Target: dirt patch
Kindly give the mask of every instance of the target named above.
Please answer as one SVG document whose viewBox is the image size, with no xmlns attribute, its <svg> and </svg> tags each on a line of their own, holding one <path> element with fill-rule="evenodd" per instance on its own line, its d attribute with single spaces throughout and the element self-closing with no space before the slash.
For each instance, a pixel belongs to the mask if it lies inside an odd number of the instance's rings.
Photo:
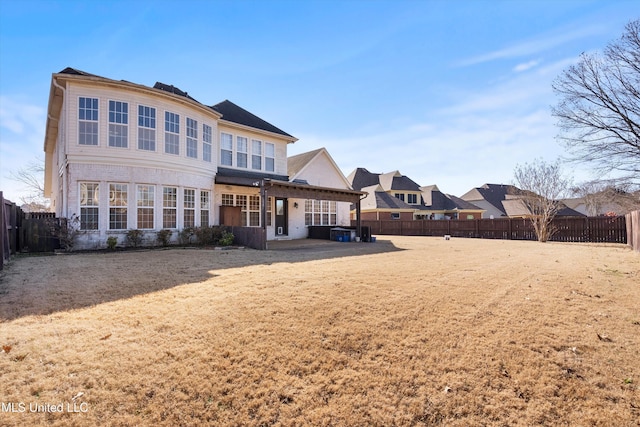
<svg viewBox="0 0 640 427">
<path fill-rule="evenodd" d="M 640 414 L 640 256 L 623 246 L 405 237 L 394 237 L 371 244 L 343 244 L 268 251 L 161 250 L 14 259 L 2 275 L 0 292 L 0 368 L 3 384 L 0 424 L 7 425 L 442 425 L 637 425 Z"/>
</svg>

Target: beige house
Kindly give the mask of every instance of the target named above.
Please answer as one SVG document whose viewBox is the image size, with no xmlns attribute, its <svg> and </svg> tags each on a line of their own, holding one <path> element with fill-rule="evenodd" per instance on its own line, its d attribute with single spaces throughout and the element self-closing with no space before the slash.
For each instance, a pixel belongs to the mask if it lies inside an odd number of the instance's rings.
<svg viewBox="0 0 640 427">
<path fill-rule="evenodd" d="M 305 208 L 307 199 L 340 201 L 347 204 L 358 200 L 360 193 L 352 191 L 326 150 L 304 170 L 296 171 L 297 184 L 289 179 L 287 148 L 296 138 L 227 100 L 210 106 L 200 103 L 187 93 L 171 85 L 157 83 L 152 87 L 101 77 L 71 68 L 52 75 L 44 148 L 45 154 L 45 191 L 51 202 L 51 209 L 60 217 L 78 217 L 81 232 L 76 248 L 105 248 L 107 237 L 114 236 L 123 245 L 128 229 L 138 229 L 144 232 L 144 244 L 155 244 L 157 231 L 164 229 L 174 230 L 173 241 L 181 229 L 221 224 L 223 207 L 234 207 L 238 214 L 232 218 L 235 226 L 261 228 L 268 239 L 306 237 Z M 336 205 L 335 217 L 328 213 L 335 222 L 348 221 L 340 216 Z M 321 169 L 327 165 L 326 181 Z M 321 221 L 325 215 L 320 202 Z"/>
</svg>

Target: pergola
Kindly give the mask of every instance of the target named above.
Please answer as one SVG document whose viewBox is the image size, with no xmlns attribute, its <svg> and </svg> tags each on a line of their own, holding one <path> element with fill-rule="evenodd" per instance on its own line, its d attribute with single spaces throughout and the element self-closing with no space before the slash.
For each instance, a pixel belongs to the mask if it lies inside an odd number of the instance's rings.
<svg viewBox="0 0 640 427">
<path fill-rule="evenodd" d="M 356 205 L 356 235 L 361 238 L 361 200 L 367 193 L 359 191 L 310 185 L 305 183 L 291 182 L 279 179 L 280 176 L 272 178 L 247 176 L 248 174 L 239 175 L 223 174 L 217 174 L 215 180 L 217 184 L 226 184 L 258 188 L 260 189 L 261 201 L 261 218 L 267 218 L 267 203 L 268 197 L 294 198 L 322 200 L 341 202 L 348 202 Z M 264 236 L 263 240 L 266 244 L 267 227 L 265 219 L 261 223 Z"/>
</svg>

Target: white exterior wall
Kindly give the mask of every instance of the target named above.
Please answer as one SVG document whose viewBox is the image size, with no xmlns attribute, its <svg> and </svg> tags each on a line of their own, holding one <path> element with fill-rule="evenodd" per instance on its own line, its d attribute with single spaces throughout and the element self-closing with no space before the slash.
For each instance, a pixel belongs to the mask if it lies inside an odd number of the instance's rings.
<svg viewBox="0 0 640 427">
<path fill-rule="evenodd" d="M 77 248 L 83 249 L 106 248 L 106 240 L 110 235 L 118 238 L 120 244 L 124 244 L 126 231 L 120 230 L 109 230 L 109 184 L 128 184 L 127 229 L 138 229 L 137 216 L 136 190 L 138 184 L 155 186 L 154 195 L 154 228 L 150 230 L 144 230 L 145 238 L 144 243 L 150 245 L 156 244 L 156 231 L 163 229 L 163 187 L 177 187 L 177 226 L 174 230 L 178 231 L 184 228 L 183 201 L 184 189 L 194 189 L 196 198 L 195 221 L 196 226 L 200 226 L 200 190 L 210 191 L 210 197 L 213 198 L 213 176 L 205 176 L 160 169 L 140 168 L 115 165 L 75 164 L 69 166 L 68 183 L 68 206 L 65 217 L 70 218 L 74 215 L 80 216 L 80 183 L 84 182 L 99 183 L 99 229 L 82 231 L 78 238 Z M 213 203 L 210 199 L 209 223 L 213 225 Z M 177 231 L 172 234 L 172 241 L 177 241 Z"/>
</svg>

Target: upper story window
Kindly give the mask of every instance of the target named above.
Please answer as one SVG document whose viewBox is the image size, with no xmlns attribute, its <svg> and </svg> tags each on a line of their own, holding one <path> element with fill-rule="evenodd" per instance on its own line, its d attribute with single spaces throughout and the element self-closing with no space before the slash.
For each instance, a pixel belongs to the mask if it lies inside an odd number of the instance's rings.
<svg viewBox="0 0 640 427">
<path fill-rule="evenodd" d="M 275 171 L 275 145 L 272 143 L 265 143 L 265 170 L 271 172 Z"/>
<path fill-rule="evenodd" d="M 109 146 L 113 147 L 128 148 L 128 103 L 117 101 L 109 101 Z"/>
<path fill-rule="evenodd" d="M 177 114 L 166 111 L 165 114 L 165 153 L 179 155 L 179 137 L 180 129 L 179 122 L 180 116 Z"/>
<path fill-rule="evenodd" d="M 395 196 L 398 199 L 402 201 L 406 200 L 405 199 L 405 197 L 404 193 L 395 193 L 394 197 Z"/>
<path fill-rule="evenodd" d="M 98 98 L 93 98 L 79 97 L 79 107 L 78 114 L 79 126 L 78 143 L 82 145 L 98 145 Z"/>
<path fill-rule="evenodd" d="M 256 140 L 252 140 L 252 169 L 258 170 L 262 169 L 262 141 Z"/>
<path fill-rule="evenodd" d="M 237 167 L 246 168 L 248 167 L 247 162 L 247 146 L 248 142 L 246 137 L 237 136 L 237 144 L 236 163 Z"/>
<path fill-rule="evenodd" d="M 155 151 L 156 137 L 156 108 L 140 105 L 138 109 L 138 148 L 144 150 Z"/>
<path fill-rule="evenodd" d="M 231 134 L 223 133 L 221 135 L 221 156 L 220 160 L 222 165 L 228 166 L 232 166 L 233 152 L 233 137 Z"/>
<path fill-rule="evenodd" d="M 203 124 L 203 160 L 208 162 L 212 162 L 212 129 L 210 125 Z"/>
<path fill-rule="evenodd" d="M 415 194 L 407 194 L 407 203 L 410 204 L 417 204 L 417 195 Z"/>
<path fill-rule="evenodd" d="M 186 139 L 186 152 L 187 156 L 193 158 L 197 158 L 197 152 L 198 138 L 197 134 L 198 130 L 198 125 L 197 121 L 186 117 L 186 128 L 187 132 Z"/>
</svg>

